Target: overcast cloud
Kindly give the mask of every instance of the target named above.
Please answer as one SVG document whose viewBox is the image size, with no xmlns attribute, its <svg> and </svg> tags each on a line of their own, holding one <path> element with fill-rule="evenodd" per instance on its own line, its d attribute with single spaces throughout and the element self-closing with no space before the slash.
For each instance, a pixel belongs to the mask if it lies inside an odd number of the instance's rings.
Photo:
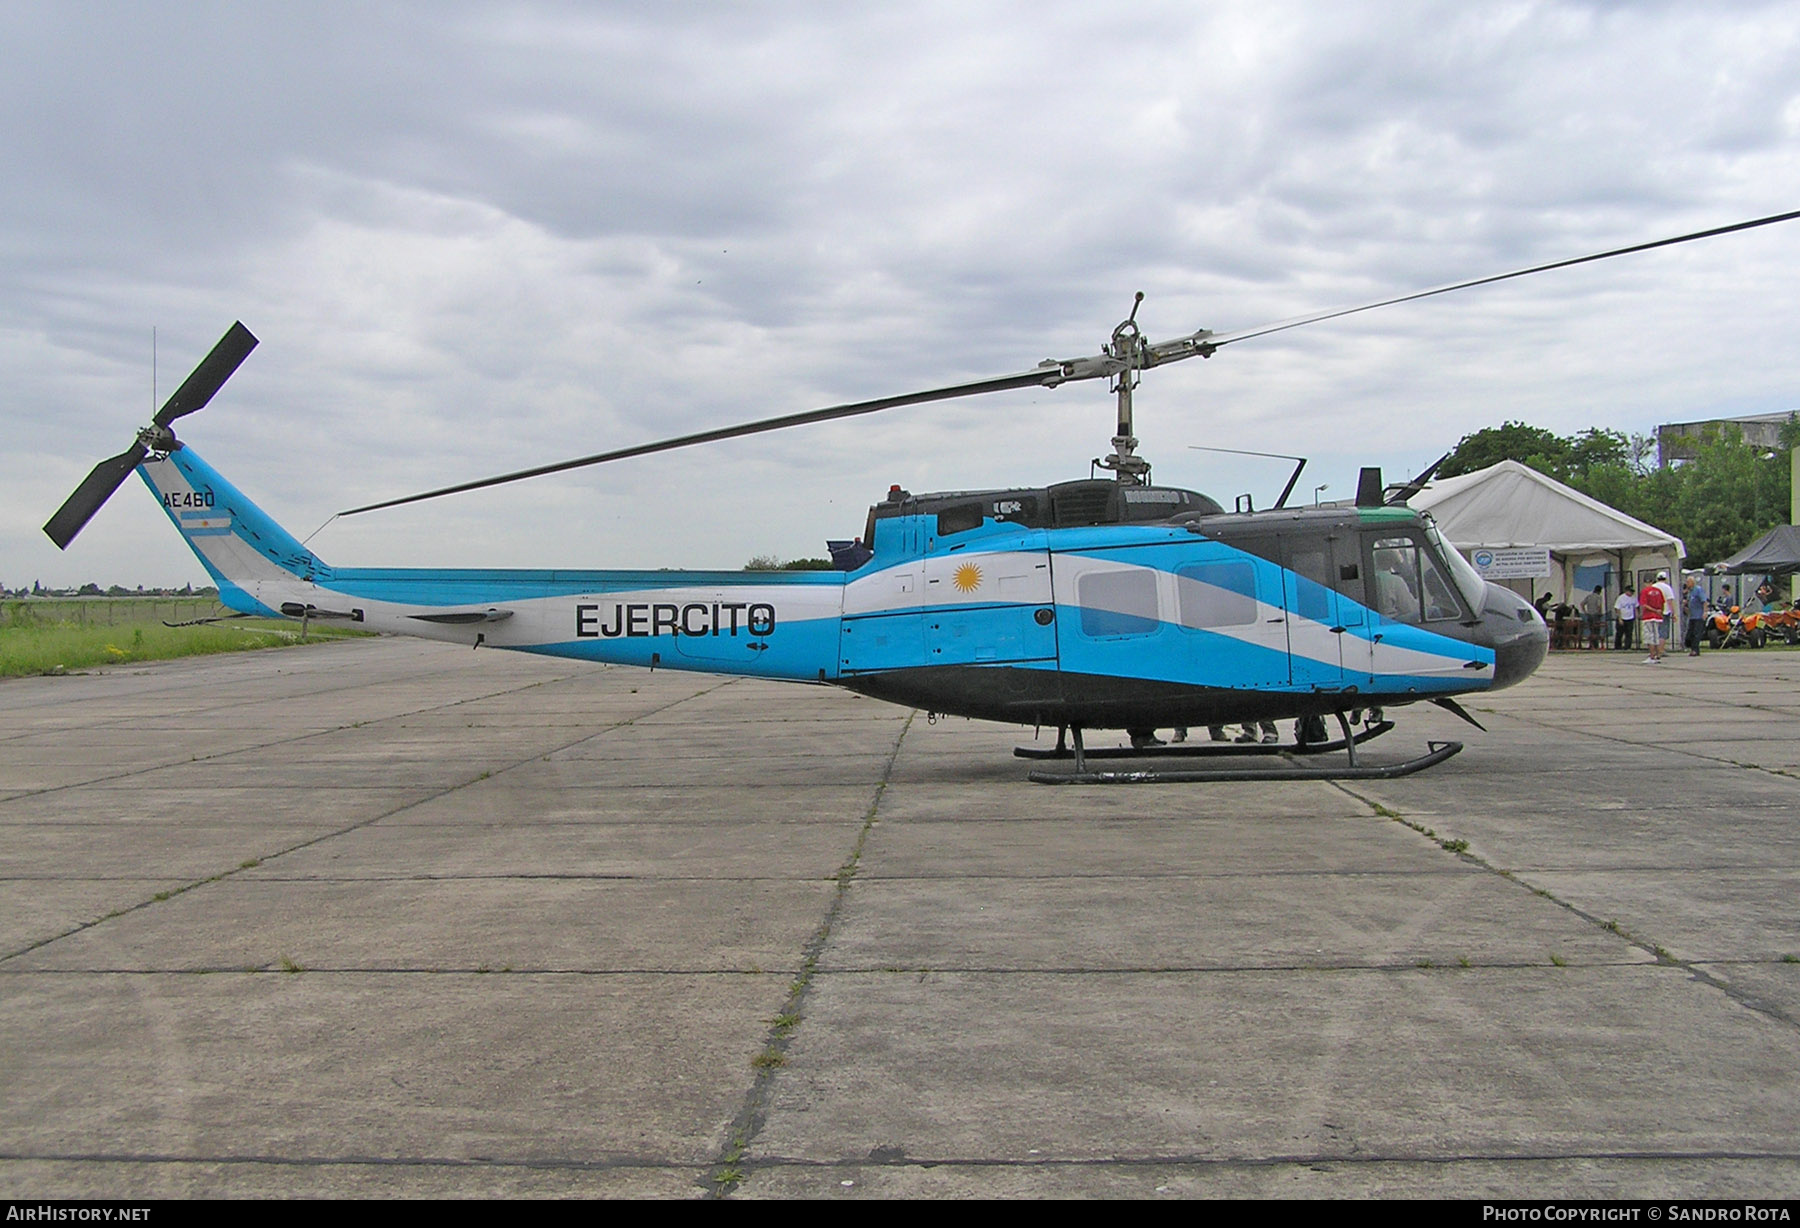
<svg viewBox="0 0 1800 1228">
<path fill-rule="evenodd" d="M 263 344 L 181 437 L 301 537 L 356 503 L 690 430 L 1013 370 L 1097 350 L 1140 288 L 1150 337 L 1247 326 L 1343 303 L 1800 207 L 1800 9 L 1792 4 L 1281 4 L 805 5 L 0 4 L 0 337 L 11 458 L 0 506 L 0 582 L 168 584 L 204 577 L 134 480 L 62 555 L 38 528 L 96 461 L 121 450 L 152 413 L 151 328 L 157 329 L 157 394 L 165 396 L 236 318 Z M 1268 500 L 1286 466 L 1190 451 L 1194 443 L 1311 454 L 1306 486 L 1349 494 L 1358 464 L 1415 470 L 1472 430 L 1518 417 L 1560 432 L 1795 408 L 1798 223 L 1321 324 L 1149 374 L 1139 394 L 1138 432 L 1160 480 Z M 826 536 L 850 535 L 891 481 L 919 490 L 1062 481 L 1109 449 L 1111 397 L 1095 383 L 943 404 L 652 458 L 330 524 L 312 545 L 342 564 L 736 566 L 755 553 L 819 554 Z"/>
</svg>

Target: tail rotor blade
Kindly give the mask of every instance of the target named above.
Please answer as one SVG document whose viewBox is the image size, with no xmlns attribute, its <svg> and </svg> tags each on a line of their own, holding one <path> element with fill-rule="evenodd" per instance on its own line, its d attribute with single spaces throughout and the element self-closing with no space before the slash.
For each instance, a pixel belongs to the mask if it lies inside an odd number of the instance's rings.
<svg viewBox="0 0 1800 1228">
<path fill-rule="evenodd" d="M 91 518 L 149 453 L 143 443 L 137 443 L 125 452 L 99 463 L 69 498 L 44 526 L 44 531 L 60 549 L 65 549 Z"/>
<path fill-rule="evenodd" d="M 169 452 L 182 447 L 169 428 L 172 422 L 204 407 L 258 344 L 258 339 L 240 322 L 236 322 L 156 413 L 152 425 L 140 431 L 136 442 L 126 451 L 99 463 L 43 528 L 59 548 L 64 549 L 151 451 Z"/>
<path fill-rule="evenodd" d="M 165 403 L 155 416 L 154 424 L 165 427 L 177 419 L 197 411 L 206 405 L 258 344 L 258 339 L 240 322 L 235 322 L 231 328 Z"/>
</svg>

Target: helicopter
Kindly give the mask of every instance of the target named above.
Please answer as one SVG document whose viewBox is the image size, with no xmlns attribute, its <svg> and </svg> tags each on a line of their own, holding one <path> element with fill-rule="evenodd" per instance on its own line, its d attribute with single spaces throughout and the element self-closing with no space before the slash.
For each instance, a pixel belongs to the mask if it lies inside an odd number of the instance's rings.
<svg viewBox="0 0 1800 1228">
<path fill-rule="evenodd" d="M 1406 505 L 1433 470 L 1390 490 L 1366 468 L 1351 506 L 1288 507 L 1303 459 L 1272 506 L 1259 510 L 1243 495 L 1230 510 L 1198 491 L 1154 484 L 1134 433 L 1133 394 L 1146 371 L 1272 333 L 1466 288 L 1796 219 L 1797 211 L 1500 273 L 1227 333 L 1203 329 L 1163 342 L 1147 340 L 1135 320 L 1143 293 L 1097 355 L 1047 361 L 1011 374 L 697 432 L 347 509 L 348 516 L 627 458 L 914 405 L 1013 389 L 1106 379 L 1118 402 L 1113 450 L 1082 478 L 1037 487 L 913 494 L 896 486 L 872 506 L 860 537 L 831 543 L 834 570 L 783 572 L 344 568 L 325 563 L 174 435 L 173 422 L 206 406 L 259 342 L 236 322 L 121 454 L 100 462 L 43 528 L 64 549 L 132 472 L 138 473 L 237 615 L 354 622 L 369 630 L 608 663 L 827 684 L 932 713 L 1057 729 L 1055 749 L 1017 748 L 1023 758 L 1073 759 L 1073 772 L 1032 771 L 1043 784 L 1395 777 L 1438 764 L 1462 750 L 1460 742 L 1429 742 L 1426 753 L 1401 762 L 1363 763 L 1357 746 L 1394 728 L 1386 711 L 1431 701 L 1479 727 L 1455 697 L 1517 685 L 1545 660 L 1548 628 L 1524 599 L 1483 579 L 1423 514 Z M 1295 719 L 1295 745 L 1150 745 L 1156 729 Z M 1186 769 L 1091 770 L 1087 759 L 1130 755 L 1199 759 L 1224 754 L 1276 755 L 1279 761 Z M 1133 748 L 1086 748 L 1084 731 L 1128 730 Z M 1300 757 L 1340 749 L 1343 764 Z M 1336 718 L 1341 737 L 1327 741 L 1324 718 Z"/>
</svg>

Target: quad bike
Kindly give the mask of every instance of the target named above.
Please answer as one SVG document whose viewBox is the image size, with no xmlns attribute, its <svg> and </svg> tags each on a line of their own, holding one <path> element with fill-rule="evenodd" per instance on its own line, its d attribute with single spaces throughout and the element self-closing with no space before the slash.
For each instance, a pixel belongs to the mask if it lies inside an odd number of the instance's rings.
<svg viewBox="0 0 1800 1228">
<path fill-rule="evenodd" d="M 1714 610 L 1708 617 L 1705 626 L 1705 633 L 1709 646 L 1715 649 L 1745 646 L 1760 648 L 1766 641 L 1766 632 L 1763 626 L 1764 614 L 1745 614 L 1737 604 L 1725 609 Z"/>
<path fill-rule="evenodd" d="M 1762 628 L 1768 637 L 1780 636 L 1789 644 L 1800 644 L 1800 601 L 1790 607 L 1774 609 L 1765 613 L 1762 617 Z"/>
</svg>

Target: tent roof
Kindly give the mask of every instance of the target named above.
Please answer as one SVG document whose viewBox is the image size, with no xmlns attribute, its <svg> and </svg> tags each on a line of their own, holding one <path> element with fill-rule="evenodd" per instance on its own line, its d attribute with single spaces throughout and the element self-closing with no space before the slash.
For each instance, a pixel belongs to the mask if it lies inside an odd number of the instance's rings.
<svg viewBox="0 0 1800 1228">
<path fill-rule="evenodd" d="M 1444 536 L 1461 549 L 1541 546 L 1565 555 L 1592 552 L 1651 551 L 1685 553 L 1684 544 L 1671 534 L 1638 520 L 1510 459 L 1485 469 L 1435 481 L 1409 502 L 1417 509 L 1431 512 Z"/>
<path fill-rule="evenodd" d="M 1779 525 L 1743 549 L 1716 566 L 1715 570 L 1737 574 L 1753 573 L 1770 574 L 1791 574 L 1800 570 L 1800 528 L 1792 525 Z"/>
</svg>

